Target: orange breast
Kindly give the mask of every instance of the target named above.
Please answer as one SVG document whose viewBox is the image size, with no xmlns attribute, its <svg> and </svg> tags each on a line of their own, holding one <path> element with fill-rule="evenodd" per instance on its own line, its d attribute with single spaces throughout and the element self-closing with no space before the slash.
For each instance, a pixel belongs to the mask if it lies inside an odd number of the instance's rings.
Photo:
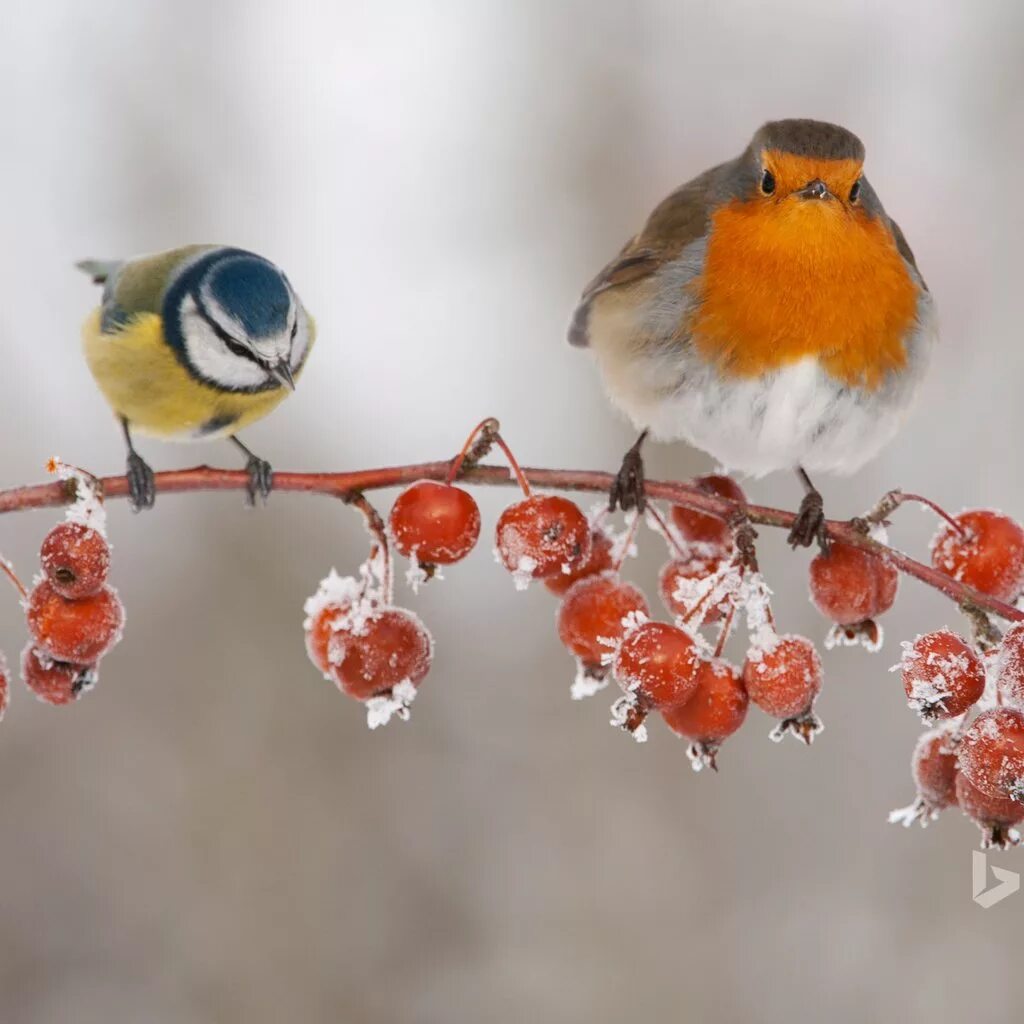
<svg viewBox="0 0 1024 1024">
<path fill-rule="evenodd" d="M 907 359 L 904 342 L 915 316 L 918 291 L 885 224 L 836 200 L 826 202 L 793 198 L 778 203 L 732 202 L 713 214 L 705 268 L 692 285 L 698 299 L 690 326 L 694 345 L 705 359 L 734 374 L 755 376 L 814 355 L 831 375 L 849 385 L 876 388 L 888 372 L 903 367 Z"/>
</svg>

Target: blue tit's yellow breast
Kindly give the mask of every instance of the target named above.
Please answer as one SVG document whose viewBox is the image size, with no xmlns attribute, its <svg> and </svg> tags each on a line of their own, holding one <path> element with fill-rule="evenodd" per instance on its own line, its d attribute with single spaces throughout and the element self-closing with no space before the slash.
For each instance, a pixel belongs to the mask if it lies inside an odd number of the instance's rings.
<svg viewBox="0 0 1024 1024">
<path fill-rule="evenodd" d="M 161 317 L 154 313 L 138 313 L 117 330 L 108 333 L 101 330 L 101 311 L 96 309 L 83 326 L 83 344 L 87 364 L 100 389 L 116 414 L 126 419 L 134 429 L 154 436 L 182 440 L 211 438 L 230 434 L 270 413 L 289 393 L 284 387 L 256 393 L 231 392 L 200 381 L 191 375 L 167 344 Z"/>
</svg>

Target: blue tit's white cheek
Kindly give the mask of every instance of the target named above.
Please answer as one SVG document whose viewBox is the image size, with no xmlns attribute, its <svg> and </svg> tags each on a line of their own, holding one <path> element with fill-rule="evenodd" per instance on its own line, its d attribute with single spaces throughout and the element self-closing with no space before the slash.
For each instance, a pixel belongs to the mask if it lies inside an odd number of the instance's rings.
<svg viewBox="0 0 1024 1024">
<path fill-rule="evenodd" d="M 186 359 L 200 377 L 228 389 L 240 389 L 258 387 L 267 383 L 269 377 L 266 371 L 255 362 L 231 351 L 200 312 L 194 299 L 187 295 L 180 309 L 180 319 Z"/>
<path fill-rule="evenodd" d="M 310 335 L 309 318 L 303 306 L 298 302 L 297 307 L 296 332 L 291 344 L 289 364 L 293 372 L 301 368 L 304 362 L 310 346 Z"/>
</svg>

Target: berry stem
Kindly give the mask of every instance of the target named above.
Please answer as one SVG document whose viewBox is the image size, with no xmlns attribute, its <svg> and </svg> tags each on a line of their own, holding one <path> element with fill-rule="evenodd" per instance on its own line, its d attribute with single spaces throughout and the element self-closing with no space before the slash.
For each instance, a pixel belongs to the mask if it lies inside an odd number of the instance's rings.
<svg viewBox="0 0 1024 1024">
<path fill-rule="evenodd" d="M 613 567 L 616 574 L 620 574 L 624 563 L 636 538 L 641 515 L 637 510 L 634 510 L 629 523 L 627 531 L 622 540 L 621 550 Z"/>
<path fill-rule="evenodd" d="M 452 462 L 451 467 L 444 482 L 451 486 L 465 466 L 467 469 L 481 461 L 489 452 L 500 436 L 500 425 L 498 419 L 489 416 L 476 425 L 467 438 L 460 452 Z"/>
<path fill-rule="evenodd" d="M 494 441 L 503 452 L 511 468 L 516 479 L 524 494 L 528 499 L 532 493 L 530 484 L 527 478 L 514 455 L 503 437 L 499 433 L 494 436 Z"/>
<path fill-rule="evenodd" d="M 870 512 L 860 518 L 863 523 L 879 525 L 884 523 L 892 513 L 904 503 L 913 502 L 926 506 L 951 527 L 961 537 L 965 536 L 967 531 L 960 523 L 933 500 L 918 494 L 908 493 L 898 490 L 894 490 L 887 493 Z"/>
<path fill-rule="evenodd" d="M 362 512 L 367 529 L 373 537 L 380 551 L 383 564 L 382 581 L 385 603 L 389 605 L 393 604 L 393 563 L 386 525 L 374 506 L 361 491 L 357 491 L 342 498 L 346 503 L 355 507 Z"/>
<path fill-rule="evenodd" d="M 730 636 L 735 616 L 735 604 L 730 601 L 730 605 L 718 637 L 714 653 L 714 658 L 717 659 L 721 657 Z"/>
<path fill-rule="evenodd" d="M 653 504 L 648 504 L 646 511 L 648 518 L 648 524 L 652 523 L 671 549 L 675 551 L 677 557 L 684 559 L 688 557 L 687 553 L 674 535 L 665 519 Z"/>
<path fill-rule="evenodd" d="M 0 554 L 0 568 L 20 594 L 23 600 L 27 600 L 29 595 L 27 590 L 15 572 L 11 564 Z"/>
<path fill-rule="evenodd" d="M 341 472 L 309 473 L 275 472 L 274 492 L 311 493 L 343 498 L 357 491 L 399 487 L 425 478 L 443 482 L 451 468 L 451 460 Z M 826 524 L 827 537 L 882 556 L 902 572 L 939 591 L 959 605 L 966 601 L 1009 622 L 1024 622 L 1024 611 L 981 592 L 866 535 L 861 528 L 847 521 L 829 520 Z M 796 519 L 794 512 L 740 502 L 703 492 L 691 485 L 681 482 L 646 480 L 645 491 L 647 498 L 661 500 L 734 522 L 738 516 L 751 524 L 789 530 Z M 614 475 L 599 471 L 526 468 L 513 475 L 502 466 L 482 465 L 465 470 L 462 477 L 469 484 L 496 486 L 521 485 L 524 479 L 539 487 L 567 491 L 583 491 L 608 494 Z M 250 484 L 247 472 L 202 466 L 156 474 L 156 484 L 161 494 L 232 490 L 244 492 Z M 0 513 L 65 506 L 74 499 L 63 481 L 0 490 Z M 125 476 L 110 476 L 100 479 L 105 499 L 127 498 L 130 490 Z"/>
</svg>

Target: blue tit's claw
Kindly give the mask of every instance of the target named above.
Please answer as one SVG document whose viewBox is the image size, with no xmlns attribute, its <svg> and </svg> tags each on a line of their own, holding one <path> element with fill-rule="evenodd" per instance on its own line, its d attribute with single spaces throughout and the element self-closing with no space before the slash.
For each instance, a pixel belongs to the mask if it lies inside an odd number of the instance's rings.
<svg viewBox="0 0 1024 1024">
<path fill-rule="evenodd" d="M 133 450 L 128 453 L 126 465 L 126 474 L 128 485 L 130 506 L 134 512 L 138 512 L 150 509 L 154 506 L 156 493 L 154 473 L 147 463 Z"/>
<path fill-rule="evenodd" d="M 816 540 L 822 553 L 828 555 L 830 544 L 826 529 L 822 495 L 813 488 L 802 499 L 795 521 L 788 536 L 788 542 L 794 548 L 811 546 Z"/>
<path fill-rule="evenodd" d="M 265 504 L 273 487 L 273 471 L 270 463 L 252 454 L 246 463 L 246 470 L 249 476 L 249 482 L 247 490 L 247 504 L 251 507 L 255 507 L 258 498 L 261 504 Z"/>
</svg>

